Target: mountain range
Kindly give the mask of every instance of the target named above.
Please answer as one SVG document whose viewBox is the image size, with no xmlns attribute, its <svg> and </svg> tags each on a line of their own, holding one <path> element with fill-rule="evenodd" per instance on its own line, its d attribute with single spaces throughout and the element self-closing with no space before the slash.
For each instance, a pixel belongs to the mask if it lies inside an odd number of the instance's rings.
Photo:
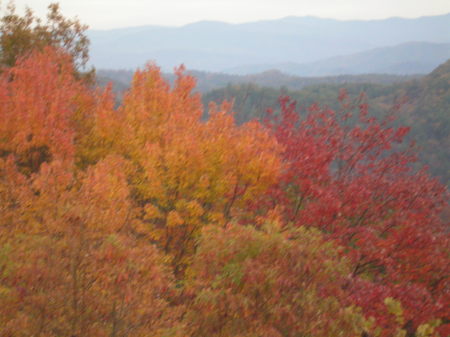
<svg viewBox="0 0 450 337">
<path fill-rule="evenodd" d="M 183 63 L 190 69 L 237 74 L 248 74 L 273 69 L 277 69 L 287 73 L 303 76 L 324 76 L 340 74 L 385 73 L 403 74 L 426 73 L 450 57 L 450 12 L 449 14 L 411 19 L 397 18 L 366 21 L 345 21 L 312 17 L 287 17 L 282 19 L 239 24 L 232 24 L 210 21 L 203 21 L 179 27 L 145 26 L 106 30 L 91 30 L 87 32 L 91 42 L 91 63 L 98 68 L 121 69 L 131 69 L 142 66 L 150 60 L 154 61 L 165 71 L 170 71 L 176 66 Z"/>
<path fill-rule="evenodd" d="M 403 75 L 422 74 L 431 72 L 435 67 L 450 58 L 450 43 L 408 42 L 399 45 L 387 47 L 381 47 L 349 55 L 337 56 L 323 60 L 306 63 L 293 63 L 295 62 L 263 65 L 265 64 L 243 66 L 230 69 L 227 72 L 244 75 L 262 72 L 275 69 L 285 73 L 300 76 L 333 76 L 343 74 L 351 75 L 366 74 L 392 74 Z"/>
</svg>

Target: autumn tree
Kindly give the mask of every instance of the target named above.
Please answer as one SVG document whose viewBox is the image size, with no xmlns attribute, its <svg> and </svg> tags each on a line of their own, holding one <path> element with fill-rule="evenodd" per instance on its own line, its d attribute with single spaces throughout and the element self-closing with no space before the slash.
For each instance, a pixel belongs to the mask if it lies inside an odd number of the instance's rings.
<svg viewBox="0 0 450 337">
<path fill-rule="evenodd" d="M 162 250 L 172 258 L 176 274 L 180 277 L 195 251 L 195 241 L 203 226 L 212 223 L 223 226 L 231 219 L 245 216 L 246 206 L 249 201 L 263 194 L 276 180 L 280 167 L 278 144 L 263 126 L 255 122 L 236 126 L 228 104 L 212 106 L 210 110 L 211 118 L 206 122 L 202 121 L 202 107 L 200 96 L 194 93 L 195 80 L 190 76 L 184 75 L 182 67 L 176 71 L 177 79 L 172 89 L 162 77 L 159 68 L 150 64 L 145 70 L 136 72 L 130 90 L 125 94 L 122 106 L 116 112 L 112 106 L 99 111 L 91 141 L 87 142 L 92 150 L 86 160 L 94 161 L 106 153 L 112 152 L 129 159 L 131 165 L 129 179 L 134 200 L 141 209 L 142 226 L 136 230 L 158 244 Z"/>
<path fill-rule="evenodd" d="M 286 98 L 281 99 L 281 116 L 268 121 L 278 140 L 284 147 L 284 160 L 287 168 L 265 202 L 260 203 L 266 207 L 275 207 L 284 218 L 286 224 L 319 228 L 331 239 L 346 247 L 346 254 L 352 263 L 352 276 L 353 302 L 363 307 L 367 314 L 378 318 L 379 325 L 389 324 L 383 301 L 385 297 L 393 297 L 401 301 L 404 309 L 405 322 L 414 328 L 432 319 L 448 317 L 448 279 L 445 275 L 448 265 L 448 239 L 441 213 L 448 200 L 445 188 L 423 171 L 414 171 L 410 165 L 416 158 L 411 149 L 401 150 L 398 146 L 408 131 L 406 127 L 392 127 L 393 115 L 389 114 L 383 121 L 368 116 L 368 107 L 362 98 L 353 101 L 341 92 L 341 109 L 336 111 L 314 105 L 303 115 L 296 111 L 295 103 Z"/>
<path fill-rule="evenodd" d="M 24 16 L 17 14 L 15 3 L 10 1 L 0 19 L 0 67 L 12 67 L 19 57 L 28 55 L 35 50 L 42 51 L 45 47 L 50 46 L 57 48 L 61 48 L 71 56 L 77 74 L 82 75 L 87 79 L 92 80 L 93 71 L 82 74 L 89 58 L 89 41 L 85 33 L 88 27 L 82 24 L 76 19 L 67 19 L 62 14 L 58 3 L 53 3 L 48 6 L 47 20 L 45 22 L 35 15 L 30 8 L 26 8 Z"/>
<path fill-rule="evenodd" d="M 87 167 L 77 165 L 78 147 L 83 145 L 78 134 L 81 125 L 88 125 L 89 115 L 99 109 L 103 102 L 102 95 L 87 88 L 85 84 L 74 77 L 71 57 L 48 47 L 44 53 L 33 53 L 30 57 L 19 59 L 17 65 L 4 71 L 0 78 L 1 115 L 0 162 L 0 196 L 1 200 L 0 231 L 0 323 L 0 336 L 125 336 L 131 334 L 135 336 L 161 335 L 177 316 L 175 308 L 168 315 L 169 298 L 173 291 L 173 277 L 163 254 L 145 240 L 133 235 L 130 228 L 138 220 L 127 179 L 128 160 L 112 153 Z"/>
</svg>

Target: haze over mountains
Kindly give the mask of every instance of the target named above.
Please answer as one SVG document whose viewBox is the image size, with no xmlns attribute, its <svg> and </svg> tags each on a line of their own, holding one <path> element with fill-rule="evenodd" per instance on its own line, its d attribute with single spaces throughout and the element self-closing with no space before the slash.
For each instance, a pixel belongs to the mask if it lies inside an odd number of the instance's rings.
<svg viewBox="0 0 450 337">
<path fill-rule="evenodd" d="M 97 68 L 122 69 L 130 69 L 142 66 L 149 60 L 153 60 L 165 71 L 170 71 L 176 66 L 182 63 L 190 69 L 235 74 L 247 74 L 276 69 L 299 76 L 326 76 L 342 74 L 386 73 L 397 74 L 427 73 L 441 63 L 450 58 L 450 13 L 449 14 L 411 19 L 395 18 L 367 21 L 343 21 L 310 17 L 289 17 L 277 20 L 263 21 L 241 24 L 203 21 L 179 27 L 146 26 L 99 31 L 95 30 L 88 31 L 91 42 L 91 61 Z"/>
<path fill-rule="evenodd" d="M 272 69 L 276 69 L 288 74 L 303 76 L 329 76 L 345 74 L 349 75 L 366 74 L 396 74 L 400 75 L 417 74 L 422 74 L 430 72 L 439 64 L 450 58 L 450 43 L 408 42 L 403 44 L 387 47 L 381 47 L 349 55 L 337 56 L 323 60 L 306 63 L 293 63 L 295 62 L 264 65 L 250 65 L 233 68 L 228 70 L 228 72 L 239 74 L 248 74 L 262 72 Z"/>
</svg>

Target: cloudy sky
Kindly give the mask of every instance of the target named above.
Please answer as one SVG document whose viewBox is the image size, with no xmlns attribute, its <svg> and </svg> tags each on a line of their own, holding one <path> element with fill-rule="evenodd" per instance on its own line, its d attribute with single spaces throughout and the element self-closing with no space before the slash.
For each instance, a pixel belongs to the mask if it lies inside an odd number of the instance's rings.
<svg viewBox="0 0 450 337">
<path fill-rule="evenodd" d="M 177 26 L 202 20 L 215 20 L 236 23 L 279 18 L 287 16 L 302 16 L 309 15 L 327 18 L 346 19 L 381 19 L 395 16 L 409 18 L 450 13 L 450 0 L 444 0 L 283 0 L 59 0 L 64 15 L 68 17 L 77 16 L 82 22 L 87 24 L 93 29 L 106 29 L 130 26 L 151 25 Z M 15 0 L 18 9 L 22 9 L 27 5 L 33 9 L 41 16 L 45 15 L 47 6 L 51 0 Z M 0 0 L 4 7 L 8 0 Z"/>
</svg>

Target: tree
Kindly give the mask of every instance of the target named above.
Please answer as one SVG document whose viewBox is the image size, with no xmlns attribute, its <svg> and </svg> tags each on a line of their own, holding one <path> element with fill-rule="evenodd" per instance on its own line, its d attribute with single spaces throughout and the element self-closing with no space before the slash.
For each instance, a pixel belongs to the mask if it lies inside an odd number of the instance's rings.
<svg viewBox="0 0 450 337">
<path fill-rule="evenodd" d="M 10 68 L 1 74 L 0 85 L 0 98 L 2 102 L 0 109 L 0 113 L 2 117 L 0 147 L 2 156 L 13 155 L 22 172 L 28 175 L 38 172 L 42 163 L 54 160 L 60 160 L 69 164 L 74 161 L 75 147 L 73 142 L 75 135 L 74 123 L 76 111 L 73 104 L 85 89 L 81 84 L 73 78 L 71 60 L 67 55 L 50 48 L 44 50 L 48 55 L 37 54 L 33 57 L 19 59 L 19 66 Z M 46 68 L 46 72 L 39 70 Z M 36 83 L 40 83 L 39 87 Z"/>
<path fill-rule="evenodd" d="M 137 219 L 126 175 L 128 161 L 120 156 L 111 154 L 86 167 L 78 167 L 76 158 L 79 136 L 81 116 L 86 116 L 103 106 L 101 95 L 89 90 L 85 83 L 75 78 L 71 59 L 68 55 L 47 47 L 43 53 L 34 52 L 27 58 L 20 58 L 15 66 L 5 70 L 0 76 L 1 123 L 0 154 L 0 300 L 0 336 L 125 336 L 131 334 L 135 336 L 159 336 L 177 318 L 175 307 L 167 317 L 170 297 L 174 294 L 172 274 L 163 254 L 146 240 L 132 234 L 131 228 Z"/>
<path fill-rule="evenodd" d="M 193 337 L 202 336 L 331 336 L 359 336 L 365 331 L 371 330 L 371 323 L 364 320 L 359 310 L 353 307 L 345 307 L 337 299 L 342 290 L 346 275 L 350 272 L 348 265 L 340 256 L 333 244 L 325 241 L 319 231 L 301 228 L 280 232 L 276 224 L 268 222 L 262 230 L 257 230 L 252 226 L 229 225 L 225 229 L 211 226 L 204 229 L 193 264 L 188 271 L 187 290 L 192 296 L 185 319 L 186 334 Z"/>
<path fill-rule="evenodd" d="M 66 19 L 61 13 L 58 3 L 53 3 L 48 6 L 47 21 L 43 22 L 40 18 L 36 17 L 31 9 L 27 8 L 23 16 L 18 15 L 14 3 L 10 2 L 6 8 L 5 12 L 0 19 L 0 66 L 5 67 L 13 67 L 19 57 L 28 55 L 35 50 L 42 51 L 45 47 L 50 46 L 63 49 L 71 56 L 76 72 L 81 75 L 82 71 L 86 65 L 89 57 L 89 41 L 85 33 L 88 27 L 82 24 L 76 19 Z M 84 75 L 92 79 L 93 72 Z"/>
<path fill-rule="evenodd" d="M 202 121 L 202 107 L 199 95 L 192 93 L 196 81 L 191 77 L 184 75 L 182 68 L 176 71 L 177 79 L 172 89 L 163 78 L 157 66 L 149 65 L 145 70 L 136 72 L 130 90 L 125 94 L 123 104 L 118 110 L 106 109 L 99 111 L 95 128 L 96 132 L 89 144 L 98 144 L 98 154 L 112 152 L 129 159 L 132 165 L 129 177 L 135 202 L 141 207 L 143 224 L 139 231 L 160 246 L 165 253 L 172 257 L 176 275 L 181 277 L 195 250 L 195 240 L 203 226 L 212 223 L 223 226 L 231 219 L 245 216 L 246 205 L 252 199 L 263 194 L 276 180 L 280 167 L 278 145 L 263 126 L 255 122 L 236 126 L 228 104 L 210 107 L 211 118 L 206 122 Z"/>
<path fill-rule="evenodd" d="M 428 176 L 424 170 L 414 171 L 410 165 L 416 159 L 411 149 L 402 150 L 395 146 L 401 143 L 409 129 L 402 127 L 392 127 L 393 115 L 389 114 L 383 121 L 368 116 L 368 107 L 362 98 L 352 102 L 343 91 L 340 96 L 342 107 L 337 111 L 313 105 L 304 116 L 296 111 L 295 103 L 286 98 L 281 99 L 281 119 L 268 121 L 278 140 L 284 147 L 284 159 L 287 166 L 278 184 L 270 193 L 264 207 L 275 205 L 287 224 L 320 228 L 331 239 L 344 246 L 353 266 L 352 279 L 348 286 L 353 288 L 353 302 L 361 306 L 381 324 L 388 324 L 383 301 L 385 297 L 394 297 L 401 301 L 404 308 L 405 319 L 415 327 L 432 319 L 448 317 L 448 280 L 445 276 L 448 262 L 448 239 L 441 213 L 448 201 L 448 195 L 444 186 Z"/>
</svg>

